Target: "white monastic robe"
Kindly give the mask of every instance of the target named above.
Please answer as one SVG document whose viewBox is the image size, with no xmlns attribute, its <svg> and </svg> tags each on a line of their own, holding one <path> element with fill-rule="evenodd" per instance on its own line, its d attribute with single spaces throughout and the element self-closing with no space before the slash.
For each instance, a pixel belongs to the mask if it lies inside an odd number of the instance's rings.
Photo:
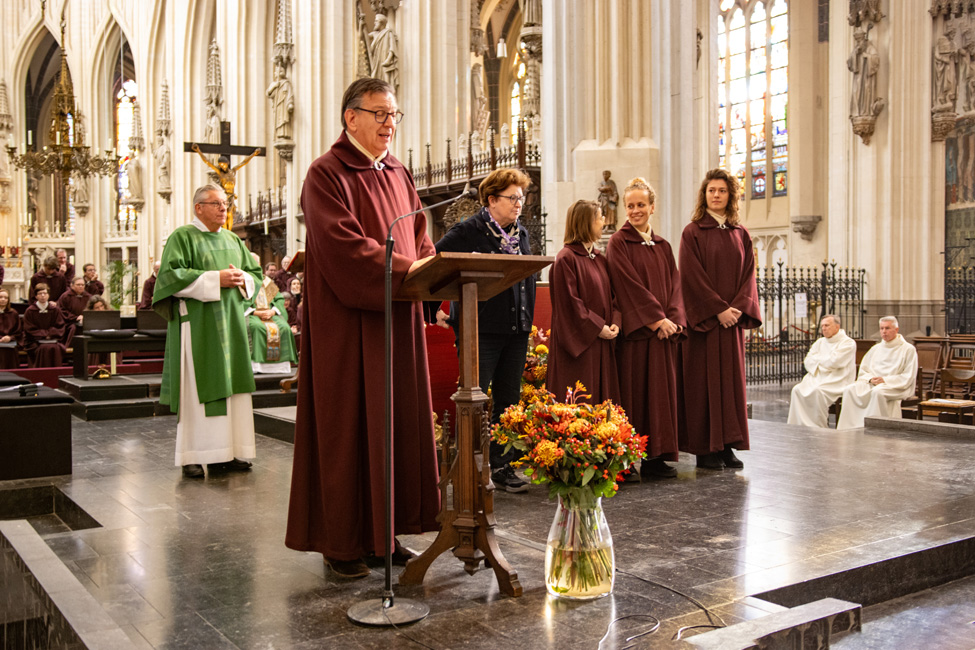
<svg viewBox="0 0 975 650">
<path fill-rule="evenodd" d="M 192 345 L 192 333 L 190 321 L 180 322 L 180 390 L 176 442 L 175 465 L 208 464 L 257 457 L 251 394 L 233 394 L 226 398 L 226 415 L 208 417 L 198 395 Z M 219 301 L 221 297 L 220 270 L 211 270 L 204 273 L 184 289 L 173 294 L 178 298 L 188 298 L 206 302 Z M 254 294 L 256 285 L 252 276 L 244 273 L 245 287 L 241 287 L 241 294 L 249 300 Z M 204 233 L 210 232 L 198 218 L 194 218 L 191 224 Z M 182 318 L 188 316 L 185 301 L 179 300 L 179 313 Z"/>
<path fill-rule="evenodd" d="M 808 373 L 803 378 L 792 390 L 788 420 L 788 424 L 792 424 L 824 428 L 828 427 L 828 407 L 842 395 L 844 389 L 856 380 L 856 342 L 841 329 L 830 338 L 823 337 L 814 342 L 803 362 Z"/>
<path fill-rule="evenodd" d="M 901 401 L 915 394 L 918 365 L 916 349 L 898 334 L 891 342 L 881 341 L 870 349 L 861 361 L 858 379 L 843 391 L 841 414 L 837 425 L 837 429 L 844 429 L 864 427 L 864 417 L 900 417 Z M 869 384 L 869 379 L 881 376 L 885 382 L 878 385 Z"/>
</svg>

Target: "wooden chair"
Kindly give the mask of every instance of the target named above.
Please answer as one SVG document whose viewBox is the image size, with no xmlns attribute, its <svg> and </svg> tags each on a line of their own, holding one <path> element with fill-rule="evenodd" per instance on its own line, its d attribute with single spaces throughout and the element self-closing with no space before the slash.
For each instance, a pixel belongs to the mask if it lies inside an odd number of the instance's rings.
<svg viewBox="0 0 975 650">
<path fill-rule="evenodd" d="M 955 415 L 959 423 L 964 422 L 964 417 L 966 413 L 975 419 L 975 400 L 971 399 L 973 390 L 975 386 L 975 370 L 969 369 L 961 369 L 945 368 L 940 371 L 940 397 L 921 401 L 918 405 L 916 418 L 920 421 L 927 414 L 936 414 L 941 420 L 941 414 L 951 414 Z M 950 386 L 955 386 L 958 390 L 954 391 L 955 395 L 961 393 L 962 398 L 953 398 L 948 396 L 952 393 Z"/>
<path fill-rule="evenodd" d="M 947 347 L 940 342 L 935 341 L 915 340 L 919 370 L 918 398 L 925 399 L 934 397 L 937 393 L 941 368 L 945 367 L 944 357 Z"/>
</svg>

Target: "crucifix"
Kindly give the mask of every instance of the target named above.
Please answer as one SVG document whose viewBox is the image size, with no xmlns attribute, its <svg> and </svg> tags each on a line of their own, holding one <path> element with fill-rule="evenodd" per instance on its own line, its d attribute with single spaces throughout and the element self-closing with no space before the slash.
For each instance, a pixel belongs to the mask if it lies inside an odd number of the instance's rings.
<svg viewBox="0 0 975 650">
<path fill-rule="evenodd" d="M 237 171 L 247 164 L 254 156 L 265 156 L 265 149 L 261 147 L 253 147 L 230 144 L 231 136 L 231 123 L 223 120 L 220 124 L 220 144 L 184 142 L 184 152 L 196 152 L 218 178 L 220 186 L 225 190 L 227 205 L 227 220 L 224 227 L 232 230 L 233 219 L 236 208 L 236 199 L 235 188 Z M 229 157 L 233 155 L 246 155 L 245 159 L 231 168 Z M 205 157 L 204 153 L 219 154 L 216 165 Z"/>
</svg>

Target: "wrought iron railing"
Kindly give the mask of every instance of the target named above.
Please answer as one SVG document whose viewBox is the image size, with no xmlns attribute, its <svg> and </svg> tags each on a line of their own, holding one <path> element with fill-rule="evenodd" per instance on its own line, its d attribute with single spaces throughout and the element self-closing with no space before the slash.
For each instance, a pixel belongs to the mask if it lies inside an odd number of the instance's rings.
<svg viewBox="0 0 975 650">
<path fill-rule="evenodd" d="M 968 334 L 975 333 L 975 267 L 971 266 L 949 267 L 945 269 L 945 308 L 946 328 L 948 334 Z"/>
<path fill-rule="evenodd" d="M 823 263 L 821 267 L 788 267 L 781 263 L 756 269 L 756 279 L 763 320 L 762 327 L 748 332 L 746 336 L 746 379 L 748 383 L 778 383 L 798 381 L 804 373 L 803 361 L 810 347 L 819 335 L 819 322 L 825 314 L 832 314 L 838 317 L 844 330 L 852 338 L 862 338 L 864 334 L 864 306 L 865 270 L 845 267 L 838 268 L 835 263 Z"/>
</svg>

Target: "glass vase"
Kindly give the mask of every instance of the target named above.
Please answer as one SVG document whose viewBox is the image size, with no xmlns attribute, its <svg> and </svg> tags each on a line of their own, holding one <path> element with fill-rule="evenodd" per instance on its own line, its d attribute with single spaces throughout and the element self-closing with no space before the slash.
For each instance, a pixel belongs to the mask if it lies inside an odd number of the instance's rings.
<svg viewBox="0 0 975 650">
<path fill-rule="evenodd" d="M 550 529 L 547 542 L 545 568 L 546 589 L 553 597 L 584 600 L 604 597 L 612 592 L 615 575 L 615 566 L 613 542 L 601 503 L 602 497 L 572 498 L 560 496 L 554 520 Z"/>
</svg>

